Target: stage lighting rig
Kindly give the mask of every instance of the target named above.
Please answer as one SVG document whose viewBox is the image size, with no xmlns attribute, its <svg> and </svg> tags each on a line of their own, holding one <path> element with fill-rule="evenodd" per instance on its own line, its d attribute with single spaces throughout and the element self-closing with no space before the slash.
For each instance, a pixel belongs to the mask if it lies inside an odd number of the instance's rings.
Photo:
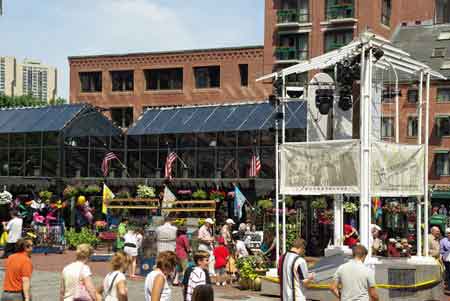
<svg viewBox="0 0 450 301">
<path fill-rule="evenodd" d="M 334 96 L 334 90 L 332 89 L 317 89 L 316 92 L 316 96 L 315 103 L 317 108 L 322 115 L 328 115 L 328 114 L 330 110 L 333 106 Z"/>
</svg>

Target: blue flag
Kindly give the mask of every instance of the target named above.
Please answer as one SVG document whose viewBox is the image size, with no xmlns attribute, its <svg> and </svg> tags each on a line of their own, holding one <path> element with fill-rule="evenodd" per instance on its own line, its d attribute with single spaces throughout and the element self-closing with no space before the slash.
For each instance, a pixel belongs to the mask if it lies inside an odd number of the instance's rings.
<svg viewBox="0 0 450 301">
<path fill-rule="evenodd" d="M 235 186 L 234 207 L 234 213 L 237 218 L 238 216 L 238 219 L 241 219 L 242 215 L 242 209 L 246 200 L 247 200 L 246 198 L 242 193 L 237 186 Z"/>
</svg>

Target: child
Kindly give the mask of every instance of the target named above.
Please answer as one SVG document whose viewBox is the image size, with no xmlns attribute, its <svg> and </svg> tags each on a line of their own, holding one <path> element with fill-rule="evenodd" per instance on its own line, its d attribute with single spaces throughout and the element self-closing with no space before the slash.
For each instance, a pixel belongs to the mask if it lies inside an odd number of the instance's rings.
<svg viewBox="0 0 450 301">
<path fill-rule="evenodd" d="M 209 253 L 205 251 L 198 251 L 194 256 L 194 260 L 197 266 L 193 268 L 192 271 L 186 271 L 185 277 L 189 275 L 188 277 L 186 295 L 186 301 L 192 301 L 192 295 L 194 290 L 196 286 L 208 284 L 208 278 Z"/>
<path fill-rule="evenodd" d="M 219 237 L 218 240 L 219 245 L 218 246 L 214 248 L 213 253 L 215 257 L 215 261 L 216 283 L 218 287 L 221 283 L 223 287 L 224 286 L 226 285 L 226 276 L 225 272 L 227 263 L 228 262 L 229 254 L 228 250 L 225 246 L 225 241 L 223 237 Z"/>
</svg>

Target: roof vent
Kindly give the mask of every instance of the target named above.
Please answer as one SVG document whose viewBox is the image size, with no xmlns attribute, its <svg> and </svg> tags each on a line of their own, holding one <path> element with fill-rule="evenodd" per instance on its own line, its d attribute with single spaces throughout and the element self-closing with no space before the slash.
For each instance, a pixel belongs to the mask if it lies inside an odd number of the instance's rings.
<svg viewBox="0 0 450 301">
<path fill-rule="evenodd" d="M 441 66 L 441 69 L 444 70 L 449 70 L 450 68 L 450 61 L 446 60 L 448 61 L 444 61 Z"/>
<path fill-rule="evenodd" d="M 438 36 L 437 40 L 450 40 L 450 31 L 442 31 L 444 32 L 440 32 L 439 36 Z"/>
</svg>

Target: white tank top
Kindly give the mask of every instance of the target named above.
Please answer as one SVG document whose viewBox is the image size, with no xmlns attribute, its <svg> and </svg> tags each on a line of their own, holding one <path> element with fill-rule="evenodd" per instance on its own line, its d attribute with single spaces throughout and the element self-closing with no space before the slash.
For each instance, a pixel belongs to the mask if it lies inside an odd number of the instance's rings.
<svg viewBox="0 0 450 301">
<path fill-rule="evenodd" d="M 163 276 L 165 281 L 163 289 L 159 300 L 162 301 L 170 301 L 171 299 L 171 289 L 165 276 L 162 272 L 158 270 L 154 270 L 147 275 L 145 281 L 145 297 L 146 301 L 151 301 L 151 292 L 153 288 L 153 285 L 155 280 L 158 275 L 162 275 Z"/>
</svg>

